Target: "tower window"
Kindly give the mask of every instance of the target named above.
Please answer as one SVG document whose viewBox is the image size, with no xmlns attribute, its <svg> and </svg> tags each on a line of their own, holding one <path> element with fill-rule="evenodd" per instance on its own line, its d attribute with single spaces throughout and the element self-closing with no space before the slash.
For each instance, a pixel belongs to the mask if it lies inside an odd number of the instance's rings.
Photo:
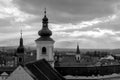
<svg viewBox="0 0 120 80">
<path fill-rule="evenodd" d="M 46 48 L 44 46 L 42 49 L 42 54 L 46 54 Z"/>
<path fill-rule="evenodd" d="M 22 58 L 19 58 L 19 62 L 22 62 Z"/>
</svg>

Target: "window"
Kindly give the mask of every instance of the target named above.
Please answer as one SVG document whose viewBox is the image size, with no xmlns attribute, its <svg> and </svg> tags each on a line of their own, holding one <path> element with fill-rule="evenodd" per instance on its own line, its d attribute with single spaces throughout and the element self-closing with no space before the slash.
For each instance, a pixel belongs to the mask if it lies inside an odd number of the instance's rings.
<svg viewBox="0 0 120 80">
<path fill-rule="evenodd" d="M 46 48 L 44 46 L 42 49 L 42 54 L 46 54 Z"/>
<path fill-rule="evenodd" d="M 22 58 L 19 58 L 19 62 L 22 62 Z"/>
</svg>

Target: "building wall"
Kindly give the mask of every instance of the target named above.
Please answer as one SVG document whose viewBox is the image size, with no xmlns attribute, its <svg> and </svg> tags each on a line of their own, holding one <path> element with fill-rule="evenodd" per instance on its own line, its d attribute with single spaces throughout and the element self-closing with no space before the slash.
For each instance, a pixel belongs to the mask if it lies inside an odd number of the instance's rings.
<svg viewBox="0 0 120 80">
<path fill-rule="evenodd" d="M 47 61 L 53 61 L 54 59 L 53 47 L 54 47 L 53 43 L 55 42 L 52 41 L 38 41 L 36 42 L 37 46 L 37 60 L 45 58 Z M 42 47 L 46 47 L 47 51 L 47 54 L 42 54 Z"/>
<path fill-rule="evenodd" d="M 110 75 L 114 73 L 120 73 L 120 65 L 110 65 L 106 66 L 99 66 L 85 67 L 55 67 L 55 68 L 61 75 L 66 76 L 66 75 L 70 75 L 77 76 L 75 75 L 80 76 L 90 76 L 95 75 L 95 76 L 99 75 L 103 76 L 104 75 Z"/>
</svg>

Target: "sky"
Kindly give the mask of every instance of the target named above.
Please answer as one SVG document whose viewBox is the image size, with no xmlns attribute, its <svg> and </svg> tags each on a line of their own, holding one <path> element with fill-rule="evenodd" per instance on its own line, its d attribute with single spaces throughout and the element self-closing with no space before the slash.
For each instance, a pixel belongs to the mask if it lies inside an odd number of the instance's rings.
<svg viewBox="0 0 120 80">
<path fill-rule="evenodd" d="M 42 19 L 44 15 L 44 10 L 46 7 L 47 12 L 47 16 L 49 20 L 49 27 L 53 33 L 52 37 L 55 41 L 55 45 L 54 43 L 55 48 L 76 48 L 76 47 L 78 43 L 80 48 L 89 49 L 111 49 L 120 48 L 120 0 L 0 0 L 0 46 L 18 46 L 19 44 L 20 32 L 22 28 L 23 33 L 24 45 L 27 46 L 36 46 L 35 41 L 39 37 L 38 32 L 41 29 L 42 25 Z"/>
</svg>

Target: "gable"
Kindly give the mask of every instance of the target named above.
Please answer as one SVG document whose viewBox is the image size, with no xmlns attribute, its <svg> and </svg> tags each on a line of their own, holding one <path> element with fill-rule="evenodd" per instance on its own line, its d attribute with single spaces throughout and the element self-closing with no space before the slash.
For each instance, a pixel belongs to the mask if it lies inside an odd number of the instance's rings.
<svg viewBox="0 0 120 80">
<path fill-rule="evenodd" d="M 22 66 L 18 66 L 17 69 L 14 70 L 7 79 L 8 80 L 33 80 L 33 78 L 26 72 Z"/>
<path fill-rule="evenodd" d="M 8 74 L 5 72 L 4 71 L 1 75 L 3 76 L 7 76 Z"/>
</svg>

